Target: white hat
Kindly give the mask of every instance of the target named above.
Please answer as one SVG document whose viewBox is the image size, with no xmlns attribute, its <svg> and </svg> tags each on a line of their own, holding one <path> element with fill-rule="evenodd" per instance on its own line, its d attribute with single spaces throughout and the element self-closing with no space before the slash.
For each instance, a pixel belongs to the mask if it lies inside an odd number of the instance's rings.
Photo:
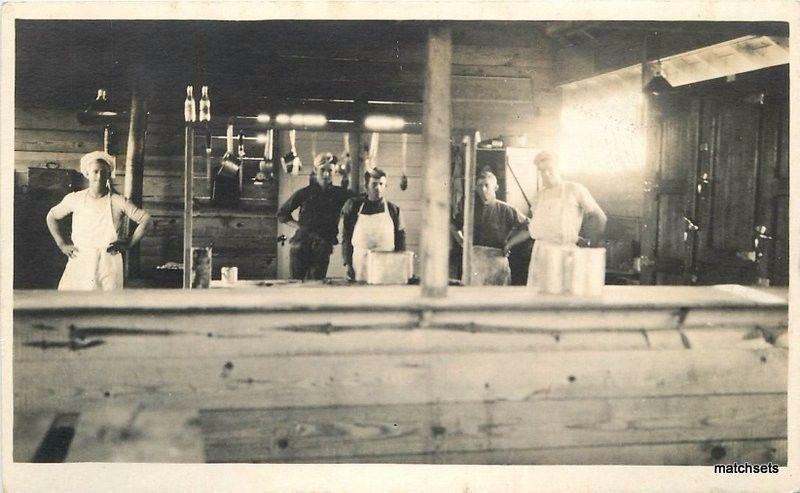
<svg viewBox="0 0 800 493">
<path fill-rule="evenodd" d="M 97 160 L 101 160 L 107 162 L 111 168 L 111 178 L 115 178 L 116 164 L 116 158 L 104 151 L 93 151 L 82 156 L 80 160 L 80 170 L 83 175 L 86 176 L 88 172 L 88 167 Z"/>
</svg>

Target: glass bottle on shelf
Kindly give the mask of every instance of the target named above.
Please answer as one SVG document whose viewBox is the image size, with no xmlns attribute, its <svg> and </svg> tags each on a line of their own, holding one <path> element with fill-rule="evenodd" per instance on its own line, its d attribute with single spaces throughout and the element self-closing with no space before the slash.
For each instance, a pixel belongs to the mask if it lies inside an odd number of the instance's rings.
<svg viewBox="0 0 800 493">
<path fill-rule="evenodd" d="M 196 104 L 193 95 L 193 88 L 190 84 L 187 88 L 187 95 L 184 106 L 184 116 L 185 122 L 196 122 Z"/>
<path fill-rule="evenodd" d="M 211 120 L 211 104 L 210 99 L 208 93 L 208 86 L 202 86 L 201 91 L 201 97 L 199 105 L 199 121 L 203 122 L 203 120 L 207 122 Z"/>
</svg>

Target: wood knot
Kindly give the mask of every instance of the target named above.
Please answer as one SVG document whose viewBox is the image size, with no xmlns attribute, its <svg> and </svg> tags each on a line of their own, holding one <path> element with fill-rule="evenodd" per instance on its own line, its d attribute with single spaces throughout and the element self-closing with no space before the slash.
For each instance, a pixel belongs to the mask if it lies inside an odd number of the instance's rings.
<svg viewBox="0 0 800 493">
<path fill-rule="evenodd" d="M 432 436 L 436 437 L 439 436 L 444 435 L 446 432 L 446 428 L 442 426 L 438 425 L 433 425 L 435 426 L 431 426 L 431 430 Z"/>
<path fill-rule="evenodd" d="M 568 381 L 571 382 L 571 383 L 576 381 L 576 377 L 573 375 L 569 375 L 568 377 Z"/>
<path fill-rule="evenodd" d="M 277 444 L 280 449 L 285 449 L 288 447 L 289 443 L 288 438 L 284 438 L 286 437 L 278 439 Z"/>
<path fill-rule="evenodd" d="M 725 457 L 727 452 L 724 446 L 720 445 L 716 445 L 718 446 L 714 446 L 711 450 L 711 455 L 712 459 L 717 460 L 721 459 Z"/>
</svg>

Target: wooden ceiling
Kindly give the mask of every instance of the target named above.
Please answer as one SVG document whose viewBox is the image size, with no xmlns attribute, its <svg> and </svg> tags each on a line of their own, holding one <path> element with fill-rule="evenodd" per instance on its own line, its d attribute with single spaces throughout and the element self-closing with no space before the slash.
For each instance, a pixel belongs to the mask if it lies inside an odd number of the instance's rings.
<svg viewBox="0 0 800 493">
<path fill-rule="evenodd" d="M 418 22 L 309 22 L 197 22 L 175 21 L 145 22 L 123 21 L 17 21 L 17 105 L 78 107 L 90 101 L 98 87 L 106 87 L 116 103 L 126 104 L 133 81 L 146 89 L 155 105 L 164 104 L 183 94 L 187 84 L 212 86 L 212 98 L 218 107 L 238 111 L 247 106 L 250 112 L 310 100 L 422 102 L 426 24 Z M 466 75 L 486 75 L 476 57 L 493 58 L 492 47 L 519 48 L 522 58 L 530 58 L 542 36 L 527 23 L 460 23 L 454 34 L 454 44 L 463 47 L 477 47 L 471 54 L 464 50 L 454 52 L 454 72 Z M 502 64 L 498 73 L 507 76 L 528 75 L 528 61 L 498 58 L 489 65 Z"/>
<path fill-rule="evenodd" d="M 411 118 L 420 118 L 424 80 L 425 38 L 429 23 L 402 21 L 52 21 L 17 20 L 16 41 L 16 106 L 63 108 L 82 108 L 92 100 L 98 87 L 108 88 L 112 104 L 123 110 L 129 105 L 131 88 L 135 83 L 148 94 L 150 112 L 179 114 L 186 85 L 210 85 L 215 110 L 230 114 L 255 114 L 259 112 L 309 109 L 324 111 L 329 118 L 345 118 L 365 112 L 369 101 L 394 103 L 375 107 Z M 689 37 L 694 32 L 762 33 L 784 29 L 781 23 L 729 23 L 553 22 L 453 22 L 453 50 L 454 98 L 463 102 L 530 101 L 530 87 L 524 84 L 543 72 L 553 72 L 557 47 L 567 45 L 591 45 L 641 37 L 646 30 L 670 30 Z"/>
</svg>

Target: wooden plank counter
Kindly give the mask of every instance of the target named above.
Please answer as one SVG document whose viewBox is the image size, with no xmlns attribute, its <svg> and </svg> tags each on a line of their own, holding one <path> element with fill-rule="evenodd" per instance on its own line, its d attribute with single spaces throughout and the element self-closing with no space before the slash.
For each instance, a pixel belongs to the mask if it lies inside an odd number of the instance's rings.
<svg viewBox="0 0 800 493">
<path fill-rule="evenodd" d="M 197 290 L 132 290 L 102 295 L 19 290 L 14 297 L 14 357 L 15 461 L 41 457 L 43 438 L 58 422 L 75 434 L 65 452 L 67 461 L 256 462 L 362 462 L 515 464 L 705 464 L 738 461 L 786 463 L 787 291 L 778 289 L 759 290 L 738 286 L 694 287 L 610 286 L 597 298 L 542 295 L 520 288 L 451 288 L 446 299 L 422 299 L 418 287 L 293 285 L 268 288 Z"/>
</svg>

